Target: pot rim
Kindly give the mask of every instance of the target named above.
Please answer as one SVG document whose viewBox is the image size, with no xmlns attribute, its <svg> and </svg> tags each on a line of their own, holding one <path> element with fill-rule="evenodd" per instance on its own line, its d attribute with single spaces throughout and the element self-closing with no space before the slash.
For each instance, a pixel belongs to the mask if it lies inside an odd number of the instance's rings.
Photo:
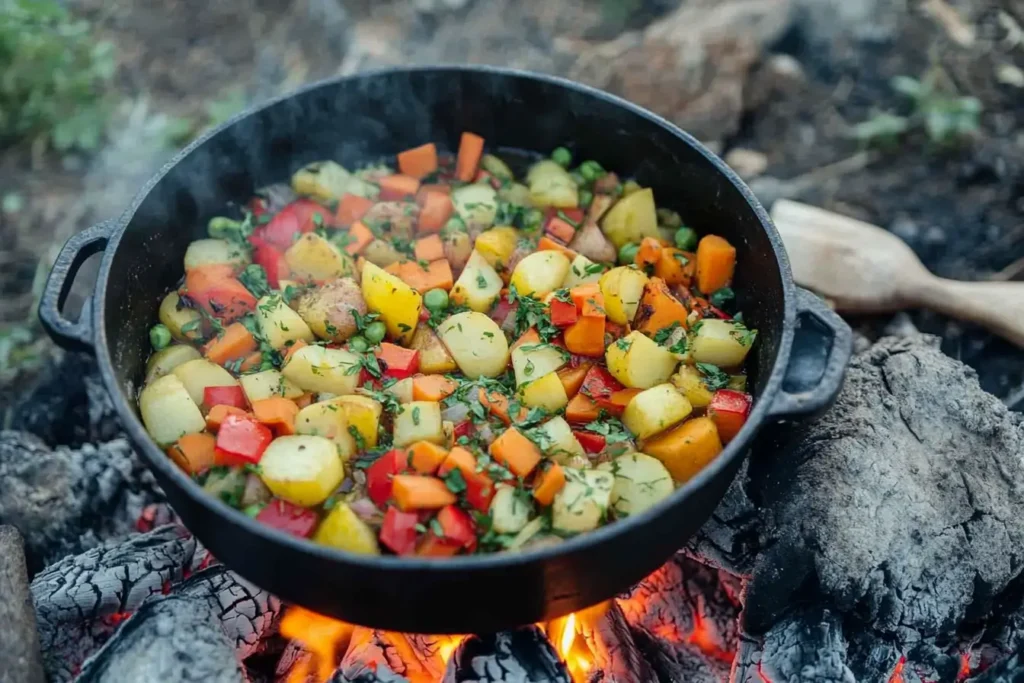
<svg viewBox="0 0 1024 683">
<path fill-rule="evenodd" d="M 769 418 L 769 409 L 779 393 L 790 357 L 796 317 L 795 288 L 788 258 L 777 230 L 759 201 L 733 170 L 694 137 L 653 112 L 607 92 L 561 77 L 505 67 L 443 64 L 438 65 L 389 67 L 318 81 L 251 107 L 202 135 L 170 159 L 135 196 L 127 209 L 117 218 L 100 266 L 93 297 L 94 345 L 101 376 L 123 426 L 140 453 L 158 472 L 174 482 L 191 501 L 205 508 L 208 513 L 225 516 L 236 525 L 265 542 L 286 546 L 292 551 L 308 554 L 322 560 L 350 564 L 362 568 L 420 575 L 424 572 L 449 574 L 477 570 L 491 570 L 549 560 L 571 554 L 635 531 L 654 518 L 669 514 L 687 498 L 706 486 L 735 459 L 744 457 L 755 434 Z M 767 235 L 779 268 L 783 298 L 783 320 L 776 356 L 763 390 L 743 428 L 716 458 L 671 495 L 642 513 L 564 540 L 556 545 L 508 553 L 456 556 L 442 560 L 400 556 L 356 554 L 314 543 L 260 523 L 209 494 L 172 462 L 148 435 L 133 405 L 125 398 L 115 372 L 105 324 L 107 287 L 113 259 L 124 233 L 142 203 L 169 172 L 199 147 L 245 118 L 303 94 L 340 83 L 373 79 L 393 74 L 413 74 L 423 72 L 448 72 L 540 81 L 613 104 L 651 122 L 697 151 L 739 192 Z"/>
</svg>

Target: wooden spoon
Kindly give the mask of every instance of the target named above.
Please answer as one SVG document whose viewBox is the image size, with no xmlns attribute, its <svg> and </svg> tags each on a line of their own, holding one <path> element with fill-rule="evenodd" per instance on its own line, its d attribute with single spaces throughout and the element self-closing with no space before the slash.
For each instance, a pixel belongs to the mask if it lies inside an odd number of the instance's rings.
<svg viewBox="0 0 1024 683">
<path fill-rule="evenodd" d="M 790 200 L 779 200 L 772 207 L 771 216 L 783 238 L 797 283 L 816 291 L 834 301 L 838 311 L 866 313 L 890 312 L 915 307 L 929 308 L 955 318 L 977 323 L 1017 345 L 1024 348 L 1024 282 L 962 282 L 937 277 L 928 271 L 909 247 L 900 239 L 882 228 L 828 211 Z"/>
</svg>

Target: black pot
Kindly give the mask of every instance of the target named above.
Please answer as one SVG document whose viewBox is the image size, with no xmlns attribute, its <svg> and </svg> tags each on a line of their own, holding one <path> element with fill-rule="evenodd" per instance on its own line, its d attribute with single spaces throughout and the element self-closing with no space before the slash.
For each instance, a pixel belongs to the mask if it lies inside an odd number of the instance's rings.
<svg viewBox="0 0 1024 683">
<path fill-rule="evenodd" d="M 100 224 L 72 237 L 62 249 L 48 281 L 39 312 L 44 326 L 61 345 L 93 351 L 122 423 L 188 528 L 225 564 L 281 598 L 362 625 L 413 632 L 488 632 L 556 617 L 612 597 L 657 568 L 703 524 L 725 492 L 758 431 L 768 423 L 817 413 L 829 405 L 840 387 L 851 347 L 851 331 L 819 298 L 795 287 L 780 237 L 755 197 L 726 165 L 690 136 L 648 111 L 600 91 L 557 78 L 488 67 L 429 67 L 386 70 L 323 82 L 244 113 L 189 146 L 149 182 L 119 219 Z M 483 135 L 492 149 L 548 150 L 567 143 L 579 159 L 592 158 L 653 188 L 660 205 L 679 210 L 688 226 L 725 236 L 739 250 L 734 289 L 749 326 L 760 331 L 749 369 L 755 404 L 747 424 L 714 462 L 652 510 L 553 546 L 524 552 L 432 560 L 346 554 L 268 528 L 205 493 L 151 441 L 137 415 L 136 400 L 150 349 L 148 336 L 160 299 L 180 279 L 184 249 L 229 202 L 243 203 L 261 186 L 287 180 L 296 169 L 318 159 L 335 159 L 349 168 L 431 140 L 453 150 L 466 129 Z M 104 251 L 94 296 L 76 323 L 63 318 L 61 310 L 74 276 L 87 256 Z"/>
</svg>

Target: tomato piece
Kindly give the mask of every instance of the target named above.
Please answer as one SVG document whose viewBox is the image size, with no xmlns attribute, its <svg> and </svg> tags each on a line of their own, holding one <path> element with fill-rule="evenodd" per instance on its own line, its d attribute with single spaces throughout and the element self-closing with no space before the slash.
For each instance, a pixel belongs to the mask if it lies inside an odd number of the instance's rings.
<svg viewBox="0 0 1024 683">
<path fill-rule="evenodd" d="M 407 349 L 391 343 L 384 342 L 374 351 L 375 355 L 384 367 L 382 368 L 384 376 L 401 380 L 411 376 L 419 370 L 419 350 Z"/>
<path fill-rule="evenodd" d="M 274 438 L 270 429 L 251 418 L 230 413 L 220 425 L 215 446 L 215 461 L 217 465 L 234 465 L 255 464 L 259 462 L 264 452 Z"/>
<path fill-rule="evenodd" d="M 264 524 L 302 538 L 309 538 L 319 523 L 318 515 L 313 510 L 301 507 L 280 499 L 275 499 L 263 508 L 257 515 L 255 519 Z"/>
<path fill-rule="evenodd" d="M 393 449 L 380 457 L 366 469 L 367 493 L 370 498 L 379 508 L 383 508 L 386 503 L 391 496 L 393 483 L 392 479 L 395 475 L 410 471 L 406 450 Z"/>
<path fill-rule="evenodd" d="M 604 450 L 606 443 L 606 438 L 602 435 L 586 431 L 572 431 L 579 442 L 588 453 L 599 453 Z"/>
<path fill-rule="evenodd" d="M 577 309 L 574 303 L 567 303 L 556 299 L 552 299 L 550 305 L 550 315 L 552 324 L 558 327 L 567 327 L 575 323 L 578 318 L 578 314 Z"/>
<path fill-rule="evenodd" d="M 432 533 L 428 532 L 424 537 L 416 551 L 417 556 L 440 557 L 448 557 L 455 556 L 461 548 L 460 543 L 444 538 L 440 538 Z"/>
<path fill-rule="evenodd" d="M 234 386 L 204 387 L 203 403 L 208 409 L 218 405 L 223 405 L 235 407 L 244 410 L 248 405 L 244 392 L 240 386 Z"/>
<path fill-rule="evenodd" d="M 393 506 L 389 506 L 385 514 L 379 536 L 381 543 L 398 555 L 406 555 L 415 553 L 418 536 L 416 527 L 419 523 L 419 516 L 414 512 L 403 512 Z"/>
</svg>

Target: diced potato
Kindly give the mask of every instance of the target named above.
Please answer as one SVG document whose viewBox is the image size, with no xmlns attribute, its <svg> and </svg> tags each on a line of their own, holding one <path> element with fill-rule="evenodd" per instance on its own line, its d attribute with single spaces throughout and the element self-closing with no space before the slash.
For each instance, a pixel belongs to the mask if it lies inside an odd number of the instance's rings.
<svg viewBox="0 0 1024 683">
<path fill-rule="evenodd" d="M 688 400 L 676 390 L 672 384 L 664 383 L 645 390 L 634 396 L 625 409 L 622 420 L 626 428 L 638 439 L 645 439 L 666 430 L 685 419 L 692 411 L 692 407 Z"/>
<path fill-rule="evenodd" d="M 313 540 L 318 543 L 353 553 L 377 555 L 380 551 L 374 531 L 344 502 L 337 502 L 323 520 L 314 535 Z"/>
<path fill-rule="evenodd" d="M 572 288 L 580 285 L 599 281 L 604 271 L 600 266 L 580 253 L 572 262 L 569 270 L 561 286 L 567 288 Z"/>
<path fill-rule="evenodd" d="M 389 387 L 385 388 L 384 391 L 390 393 L 396 397 L 401 404 L 409 403 L 413 401 L 414 392 L 413 391 L 413 379 L 409 377 L 396 382 Z"/>
<path fill-rule="evenodd" d="M 349 425 L 346 412 L 334 399 L 310 404 L 299 411 L 295 418 L 295 429 L 297 434 L 323 437 L 333 442 L 342 461 L 347 462 L 357 451 L 356 443 L 352 434 L 348 431 Z"/>
<path fill-rule="evenodd" d="M 530 196 L 530 192 L 528 187 L 518 182 L 504 184 L 498 191 L 498 196 L 502 199 L 512 204 L 527 207 L 532 207 L 532 202 Z"/>
<path fill-rule="evenodd" d="M 186 271 L 202 266 L 220 264 L 225 264 L 240 268 L 249 263 L 250 259 L 246 251 L 239 246 L 225 240 L 215 239 L 201 239 L 190 242 L 184 257 L 184 267 Z"/>
<path fill-rule="evenodd" d="M 601 225 L 605 234 L 617 249 L 628 243 L 639 244 L 644 237 L 659 237 L 656 209 L 653 191 L 648 187 L 625 196 L 613 205 L 604 216 Z"/>
<path fill-rule="evenodd" d="M 672 353 L 638 331 L 634 331 L 607 347 L 605 357 L 609 372 L 620 382 L 628 387 L 646 389 L 665 382 L 669 380 L 678 362 Z"/>
<path fill-rule="evenodd" d="M 531 295 L 537 298 L 542 298 L 562 286 L 571 265 L 569 259 L 562 253 L 550 249 L 529 254 L 518 263 L 512 273 L 510 284 L 515 287 L 519 295 Z"/>
<path fill-rule="evenodd" d="M 454 422 L 447 420 L 442 420 L 442 427 L 444 435 L 444 447 L 450 449 L 455 445 L 455 426 Z"/>
<path fill-rule="evenodd" d="M 491 154 L 484 154 L 480 161 L 481 168 L 499 179 L 513 179 L 514 175 L 510 167 L 503 160 L 496 156 Z"/>
<path fill-rule="evenodd" d="M 552 527 L 556 530 L 569 533 L 576 533 L 592 530 L 599 526 L 610 504 L 615 476 L 610 472 L 593 469 L 583 470 L 564 468 L 566 479 L 565 487 L 555 496 L 552 507 Z"/>
<path fill-rule="evenodd" d="M 411 340 L 418 322 L 422 304 L 422 295 L 399 278 L 370 263 L 366 263 L 363 267 L 361 280 L 362 294 L 369 310 L 380 314 L 381 320 L 386 324 L 389 338 L 405 346 Z"/>
<path fill-rule="evenodd" d="M 550 412 L 557 412 L 566 406 L 569 400 L 564 387 L 557 373 L 552 372 L 522 386 L 518 390 L 519 401 L 530 407 L 538 407 Z"/>
<path fill-rule="evenodd" d="M 325 281 L 352 275 L 355 269 L 352 257 L 315 232 L 310 232 L 303 235 L 285 252 L 284 256 L 293 278 L 306 281 Z"/>
<path fill-rule="evenodd" d="M 489 311 L 500 294 L 503 282 L 497 272 L 478 251 L 474 250 L 470 256 L 463 271 L 451 290 L 451 298 L 454 303 L 467 306 L 471 309 L 483 313 Z"/>
<path fill-rule="evenodd" d="M 462 373 L 472 380 L 481 377 L 496 377 L 503 373 L 509 361 L 509 349 L 507 341 L 500 327 L 488 316 L 478 312 L 462 312 L 449 317 L 438 328 L 438 334 L 457 364 Z"/>
<path fill-rule="evenodd" d="M 379 195 L 379 187 L 349 172 L 345 168 L 333 161 L 319 161 L 306 165 L 292 176 L 292 187 L 295 192 L 325 203 L 334 200 L 340 199 L 343 194 L 352 194 L 375 200 Z"/>
<path fill-rule="evenodd" d="M 209 471 L 208 475 L 202 487 L 206 493 L 231 505 L 240 505 L 245 491 L 247 476 L 241 467 L 226 468 L 222 471 L 218 469 Z"/>
<path fill-rule="evenodd" d="M 742 365 L 753 343 L 756 333 L 731 321 L 707 318 L 698 325 L 692 341 L 692 355 L 696 362 L 713 364 L 722 367 L 733 367 Z"/>
<path fill-rule="evenodd" d="M 161 446 L 172 444 L 185 434 L 202 432 L 206 429 L 205 421 L 197 403 L 191 398 L 185 386 L 177 376 L 170 374 L 156 379 L 142 390 L 139 400 L 140 413 L 145 426 L 151 437 Z"/>
<path fill-rule="evenodd" d="M 359 358 L 354 354 L 344 349 L 328 348 L 316 345 L 310 345 L 299 349 L 291 354 L 282 369 L 282 374 L 303 390 L 313 392 L 329 392 L 340 395 L 353 393 L 358 386 L 360 374 L 359 369 Z"/>
<path fill-rule="evenodd" d="M 397 448 L 404 447 L 421 440 L 440 445 L 444 444 L 444 432 L 442 423 L 440 403 L 430 401 L 413 401 L 407 404 L 403 404 L 401 411 L 394 417 L 393 432 L 393 445 Z"/>
<path fill-rule="evenodd" d="M 334 402 L 341 407 L 346 416 L 349 426 L 354 427 L 360 434 L 366 447 L 370 449 L 376 447 L 378 438 L 378 428 L 383 410 L 382 404 L 374 399 L 356 394 L 335 398 Z"/>
<path fill-rule="evenodd" d="M 458 367 L 454 359 L 435 332 L 425 323 L 421 322 L 417 326 L 416 331 L 410 344 L 410 348 L 418 350 L 420 354 L 419 359 L 419 371 L 425 374 L 443 374 L 456 371 Z"/>
<path fill-rule="evenodd" d="M 501 484 L 496 487 L 490 506 L 489 511 L 492 521 L 491 528 L 498 533 L 518 533 L 529 522 L 533 509 L 532 500 L 528 492 L 525 496 L 519 493 L 515 487 Z"/>
<path fill-rule="evenodd" d="M 356 334 L 358 330 L 352 310 L 363 316 L 368 312 L 359 284 L 353 279 L 346 277 L 332 281 L 308 291 L 298 301 L 297 311 L 313 333 L 319 338 L 335 342 L 344 342 Z"/>
<path fill-rule="evenodd" d="M 611 472 L 615 477 L 611 499 L 612 508 L 617 518 L 623 518 L 641 513 L 672 494 L 674 490 L 674 484 L 670 473 L 659 460 L 643 453 L 629 453 L 616 458 L 610 462 L 599 465 L 597 469 Z"/>
<path fill-rule="evenodd" d="M 451 198 L 456 212 L 471 231 L 481 231 L 490 228 L 493 224 L 497 210 L 497 193 L 491 186 L 484 184 L 471 184 L 452 190 Z"/>
<path fill-rule="evenodd" d="M 629 266 L 622 266 L 611 269 L 599 278 L 599 285 L 605 301 L 605 310 L 609 320 L 620 325 L 631 323 L 639 306 L 648 277 L 639 269 Z"/>
<path fill-rule="evenodd" d="M 559 369 L 568 362 L 567 354 L 560 348 L 551 344 L 523 344 L 512 351 L 511 358 L 517 387 L 546 375 Z"/>
<path fill-rule="evenodd" d="M 578 189 L 570 174 L 558 164 L 550 160 L 542 160 L 531 167 L 527 176 L 527 182 L 529 186 L 531 203 L 535 206 L 540 207 L 575 208 L 578 204 Z"/>
<path fill-rule="evenodd" d="M 473 241 L 466 230 L 460 219 L 454 218 L 454 222 L 458 227 L 450 228 L 446 226 L 441 233 L 442 244 L 445 256 L 449 263 L 453 273 L 458 273 L 465 266 L 474 247 Z M 453 220 L 450 220 L 448 226 L 453 225 Z"/>
<path fill-rule="evenodd" d="M 694 408 L 703 408 L 709 405 L 713 397 L 713 393 L 707 387 L 699 370 L 692 366 L 682 365 L 676 373 L 672 376 L 671 381 L 675 386 L 687 399 Z"/>
<path fill-rule="evenodd" d="M 273 349 L 280 349 L 290 342 L 301 340 L 308 342 L 314 342 L 315 336 L 301 316 L 285 304 L 284 300 L 280 295 L 272 294 L 259 299 L 256 310 L 256 315 L 261 335 Z"/>
<path fill-rule="evenodd" d="M 205 387 L 236 386 L 240 383 L 226 370 L 222 367 L 205 359 L 200 358 L 186 362 L 174 368 L 172 372 L 183 384 L 196 405 L 202 405 Z"/>
<path fill-rule="evenodd" d="M 581 462 L 578 458 L 583 458 L 583 462 L 587 461 L 585 451 L 572 431 L 570 426 L 562 416 L 555 416 L 538 427 L 538 431 L 542 436 L 539 444 L 543 452 L 553 460 L 563 465 Z"/>
<path fill-rule="evenodd" d="M 344 467 L 334 442 L 322 436 L 306 435 L 294 435 L 277 437 L 265 450 L 260 461 L 260 478 L 275 496 L 299 506 L 310 507 L 320 504 L 338 487 L 344 476 Z"/>
<path fill-rule="evenodd" d="M 158 315 L 160 322 L 168 328 L 173 338 L 179 341 L 188 341 L 198 339 L 202 334 L 201 324 L 202 316 L 198 310 L 190 308 L 179 307 L 180 297 L 176 291 L 172 291 L 165 296 L 160 305 Z"/>
<path fill-rule="evenodd" d="M 374 239 L 362 252 L 363 257 L 372 264 L 385 268 L 390 265 L 404 260 L 405 256 L 402 252 L 398 251 L 391 242 L 383 239 Z"/>
<path fill-rule="evenodd" d="M 189 361 L 201 358 L 199 351 L 190 345 L 175 344 L 155 352 L 148 360 L 145 382 L 147 384 L 158 378 L 168 374 L 178 366 Z"/>
<path fill-rule="evenodd" d="M 499 226 L 483 232 L 477 237 L 474 248 L 492 268 L 499 272 L 507 268 L 510 259 L 517 246 L 519 238 L 519 232 L 516 228 L 509 226 Z"/>
<path fill-rule="evenodd" d="M 299 397 L 304 393 L 302 389 L 286 378 L 276 369 L 243 375 L 238 379 L 250 404 L 256 401 L 274 397 L 282 397 L 292 399 Z"/>
</svg>

